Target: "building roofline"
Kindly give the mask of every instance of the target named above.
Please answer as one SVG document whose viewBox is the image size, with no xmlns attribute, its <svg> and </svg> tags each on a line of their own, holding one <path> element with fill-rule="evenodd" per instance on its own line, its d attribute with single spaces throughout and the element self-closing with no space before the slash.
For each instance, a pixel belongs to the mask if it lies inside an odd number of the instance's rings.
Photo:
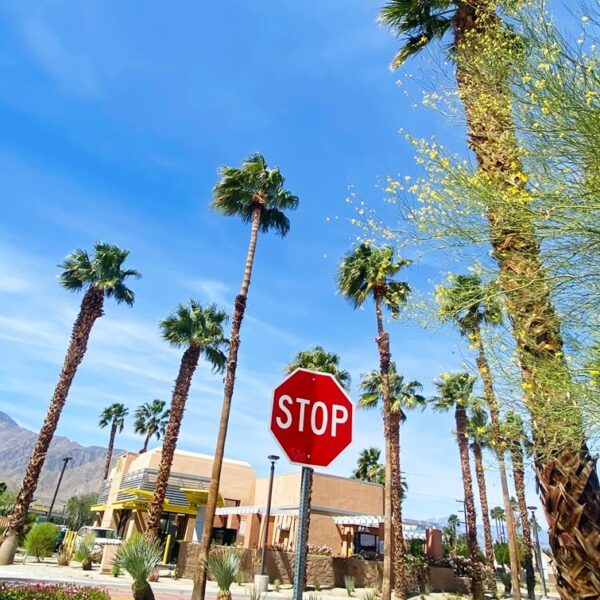
<svg viewBox="0 0 600 600">
<path fill-rule="evenodd" d="M 214 456 L 209 455 L 185 450 L 175 449 L 175 455 L 179 454 L 180 455 L 187 456 L 195 458 L 199 458 L 206 459 L 210 461 L 214 461 Z M 235 459 L 225 458 L 224 457 L 223 462 L 248 467 L 253 470 L 252 464 L 248 462 Z M 147 454 L 157 453 L 162 451 L 162 446 L 160 446 L 147 451 Z M 138 453 L 140 456 L 142 455 Z"/>
</svg>

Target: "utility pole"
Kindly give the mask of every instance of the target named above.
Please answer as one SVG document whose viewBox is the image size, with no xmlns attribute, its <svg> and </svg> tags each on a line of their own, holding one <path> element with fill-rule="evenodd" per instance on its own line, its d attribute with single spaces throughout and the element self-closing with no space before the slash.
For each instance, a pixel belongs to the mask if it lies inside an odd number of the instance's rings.
<svg viewBox="0 0 600 600">
<path fill-rule="evenodd" d="M 535 514 L 537 507 L 533 506 L 526 507 L 531 511 L 531 522 L 534 533 L 536 549 L 536 561 L 538 565 L 538 569 L 540 576 L 541 585 L 542 591 L 542 600 L 547 599 L 547 590 L 544 573 L 541 550 L 539 540 L 538 529 L 538 525 Z"/>
<path fill-rule="evenodd" d="M 264 576 L 265 575 L 266 557 L 266 550 L 268 538 L 272 496 L 273 483 L 275 468 L 275 463 L 279 460 L 279 456 L 275 455 L 269 455 L 268 458 L 271 462 L 269 484 L 265 520 L 265 525 L 263 531 L 261 561 L 260 574 Z"/>
<path fill-rule="evenodd" d="M 469 533 L 467 517 L 466 501 L 464 500 L 457 500 L 455 501 L 459 503 L 462 505 L 463 509 L 458 511 L 459 513 L 463 512 L 464 518 L 465 534 L 468 540 Z"/>
<path fill-rule="evenodd" d="M 47 515 L 48 521 L 50 521 L 52 512 L 57 496 L 63 477 L 66 468 L 69 461 L 74 459 L 71 457 L 66 457 L 62 459 L 64 464 L 63 465 L 61 471 L 55 490 Z"/>
</svg>

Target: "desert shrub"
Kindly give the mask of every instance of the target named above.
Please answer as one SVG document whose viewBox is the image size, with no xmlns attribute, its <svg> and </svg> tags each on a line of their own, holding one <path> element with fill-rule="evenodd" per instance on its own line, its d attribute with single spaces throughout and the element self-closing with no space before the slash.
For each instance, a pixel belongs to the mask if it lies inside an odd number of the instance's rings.
<svg viewBox="0 0 600 600">
<path fill-rule="evenodd" d="M 267 597 L 265 592 L 261 592 L 259 587 L 252 584 L 246 587 L 246 594 L 249 600 L 263 600 Z"/>
<path fill-rule="evenodd" d="M 236 584 L 241 586 L 245 584 L 246 582 L 246 575 L 244 571 L 240 569 L 236 575 L 235 580 Z"/>
<path fill-rule="evenodd" d="M 362 600 L 379 600 L 379 595 L 376 591 L 372 589 L 367 589 L 369 590 L 365 590 L 360 594 L 359 599 Z"/>
<path fill-rule="evenodd" d="M 278 578 L 277 578 L 273 581 L 273 585 L 274 587 L 276 592 L 279 592 L 281 588 L 282 583 L 280 579 Z"/>
<path fill-rule="evenodd" d="M 113 564 L 111 570 L 111 575 L 116 578 L 120 576 L 121 574 L 121 569 L 119 565 L 117 564 Z"/>
<path fill-rule="evenodd" d="M 27 533 L 25 540 L 25 549 L 28 555 L 35 556 L 38 562 L 42 558 L 47 557 L 52 555 L 60 531 L 58 526 L 52 523 L 45 522 L 37 524 Z"/>
<path fill-rule="evenodd" d="M 345 575 L 344 578 L 344 583 L 348 596 L 352 596 L 355 590 L 355 577 L 351 575 Z"/>
<path fill-rule="evenodd" d="M 96 538 L 94 532 L 87 532 L 80 541 L 75 554 L 75 560 L 80 562 L 83 570 L 91 570 L 92 566 L 92 562 L 96 553 L 95 547 Z"/>
<path fill-rule="evenodd" d="M 151 575 L 162 557 L 162 550 L 160 544 L 157 540 L 147 538 L 142 534 L 137 533 L 130 537 L 126 542 L 121 545 L 117 551 L 114 562 L 119 568 L 127 571 L 133 580 L 132 587 L 132 592 L 135 600 L 149 600 L 154 598 L 151 587 L 148 582 Z"/>
<path fill-rule="evenodd" d="M 72 547 L 66 547 L 62 545 L 59 550 L 58 555 L 57 562 L 59 566 L 68 566 L 73 558 L 74 554 Z"/>
<path fill-rule="evenodd" d="M 27 584 L 23 585 L 7 584 L 0 583 L 0 597 L 3 600 L 111 600 L 108 592 L 102 589 L 93 587 L 82 587 L 74 585 L 59 585 Z"/>
<path fill-rule="evenodd" d="M 216 581 L 219 588 L 219 592 L 217 596 L 217 600 L 231 600 L 231 595 L 230 588 L 234 581 L 241 567 L 241 557 L 239 553 L 232 549 L 219 549 L 210 553 L 206 562 L 206 566 L 210 577 Z"/>
</svg>

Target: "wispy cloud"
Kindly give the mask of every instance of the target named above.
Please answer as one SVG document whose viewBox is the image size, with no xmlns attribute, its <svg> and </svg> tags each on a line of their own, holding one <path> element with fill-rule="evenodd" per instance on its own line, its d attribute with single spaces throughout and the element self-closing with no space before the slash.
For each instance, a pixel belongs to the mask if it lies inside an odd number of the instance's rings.
<svg viewBox="0 0 600 600">
<path fill-rule="evenodd" d="M 199 300 L 206 302 L 213 302 L 222 306 L 232 306 L 231 287 L 222 281 L 209 279 L 195 279 L 184 281 L 184 286 L 199 296 Z"/>
</svg>

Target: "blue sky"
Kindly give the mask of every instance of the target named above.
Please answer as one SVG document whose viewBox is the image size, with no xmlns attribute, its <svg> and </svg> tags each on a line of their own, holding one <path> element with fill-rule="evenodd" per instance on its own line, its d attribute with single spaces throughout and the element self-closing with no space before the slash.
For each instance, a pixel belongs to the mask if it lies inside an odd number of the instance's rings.
<svg viewBox="0 0 600 600">
<path fill-rule="evenodd" d="M 397 43 L 375 20 L 380 1 L 340 0 L 307 4 L 291 0 L 244 2 L 176 2 L 166 11 L 162 3 L 51 2 L 5 2 L 0 5 L 0 176 L 2 180 L 0 235 L 0 408 L 31 430 L 39 428 L 55 383 L 80 298 L 58 288 L 56 264 L 75 247 L 89 248 L 98 239 L 131 248 L 130 265 L 143 272 L 143 280 L 132 284 L 138 297 L 133 309 L 108 303 L 105 317 L 98 321 L 60 423 L 59 433 L 84 444 L 105 444 L 107 433 L 96 428 L 97 415 L 105 405 L 119 400 L 132 408 L 154 398 L 169 399 L 181 354 L 159 339 L 156 323 L 189 296 L 230 307 L 240 283 L 249 230 L 243 223 L 214 214 L 207 208 L 219 165 L 236 164 L 257 150 L 286 174 L 288 188 L 302 199 L 287 239 L 261 236 L 243 331 L 236 391 L 226 455 L 251 461 L 261 475 L 267 474 L 267 454 L 277 450 L 266 430 L 271 391 L 282 377 L 282 368 L 297 351 L 319 343 L 337 354 L 354 379 L 377 365 L 374 316 L 370 307 L 355 312 L 334 292 L 337 262 L 356 236 L 344 201 L 349 183 L 370 199 L 378 199 L 377 179 L 393 172 L 413 173 L 412 151 L 397 131 L 402 127 L 421 137 L 433 135 L 462 149 L 462 133 L 429 112 L 412 108 L 414 99 L 395 84 L 401 76 L 387 68 Z M 403 429 L 403 464 L 410 490 L 405 509 L 407 517 L 424 518 L 456 513 L 462 489 L 450 415 L 413 414 Z M 424 382 L 426 392 L 432 392 L 432 379 L 444 371 L 460 368 L 465 356 L 462 342 L 451 331 L 426 331 L 405 322 L 390 325 L 394 357 L 401 373 Z M 210 453 L 214 446 L 222 392 L 221 378 L 202 365 L 195 377 L 180 440 L 183 449 Z M 357 413 L 355 444 L 331 467 L 332 474 L 349 475 L 361 448 L 383 445 L 379 414 Z M 441 272 L 452 267 L 441 262 L 416 264 L 404 274 L 416 291 L 426 294 Z M 143 441 L 127 427 L 117 446 L 137 450 Z M 492 506 L 501 502 L 496 474 L 490 462 L 489 483 Z M 427 62 L 415 61 L 407 71 L 418 73 Z M 297 468 L 281 463 L 282 473 Z"/>
</svg>

